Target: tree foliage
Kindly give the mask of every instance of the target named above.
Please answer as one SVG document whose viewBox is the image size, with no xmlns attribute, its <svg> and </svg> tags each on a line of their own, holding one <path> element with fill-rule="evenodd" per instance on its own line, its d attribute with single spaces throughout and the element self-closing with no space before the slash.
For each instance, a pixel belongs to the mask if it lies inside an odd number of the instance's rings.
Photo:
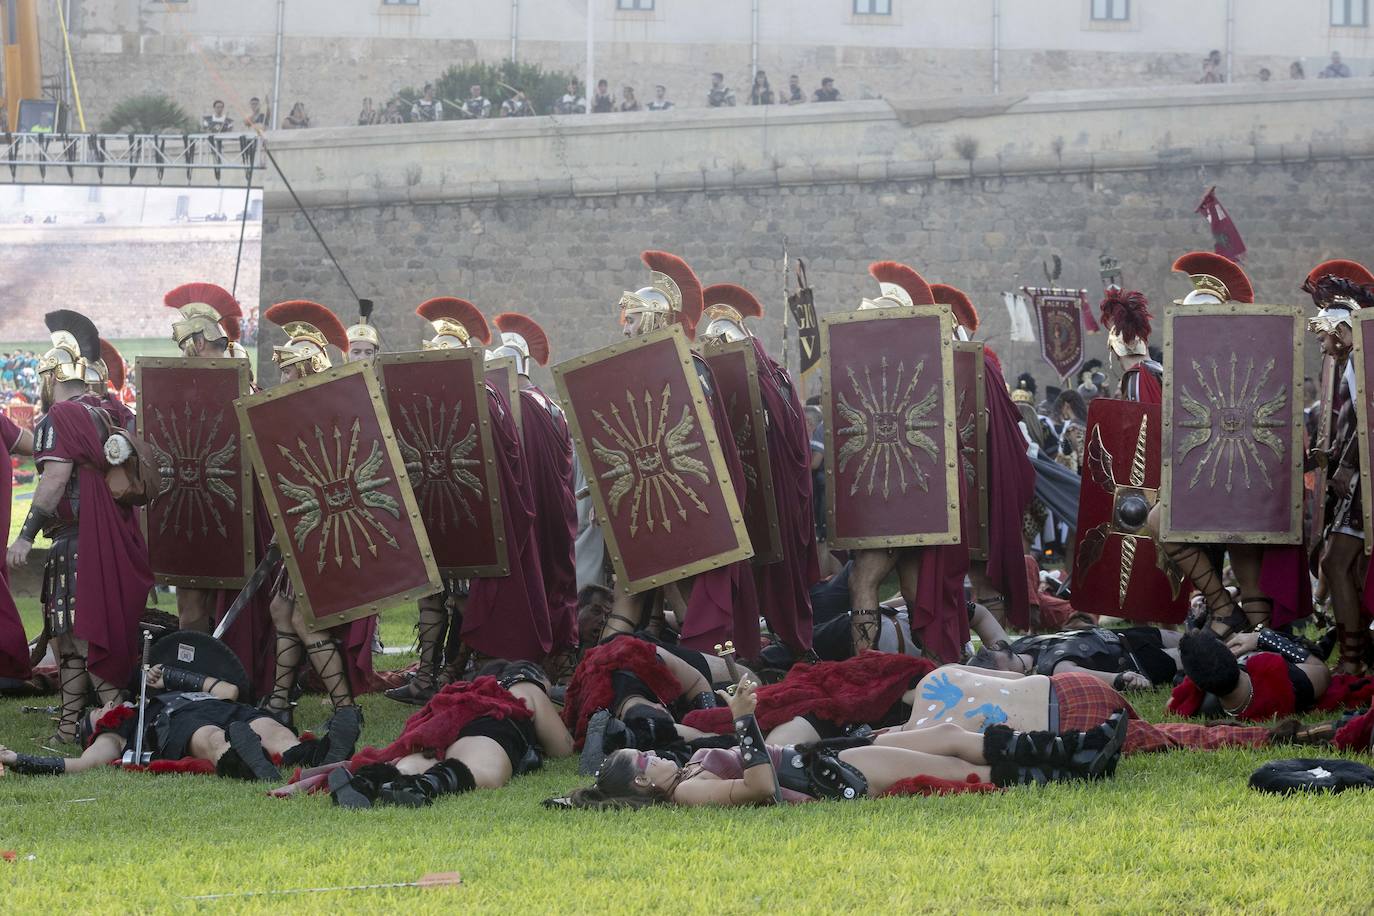
<svg viewBox="0 0 1374 916">
<path fill-rule="evenodd" d="M 100 131 L 104 133 L 174 133 L 194 130 L 194 121 L 182 108 L 166 95 L 153 93 L 131 97 L 120 102 L 101 122 Z"/>
</svg>

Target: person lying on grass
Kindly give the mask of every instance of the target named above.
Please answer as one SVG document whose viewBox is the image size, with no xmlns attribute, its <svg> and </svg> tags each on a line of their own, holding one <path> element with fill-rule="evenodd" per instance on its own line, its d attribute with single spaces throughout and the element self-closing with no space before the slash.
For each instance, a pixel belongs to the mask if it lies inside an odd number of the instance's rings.
<svg viewBox="0 0 1374 916">
<path fill-rule="evenodd" d="M 549 800 L 552 806 L 595 809 L 634 808 L 664 804 L 688 806 L 754 805 L 770 802 L 799 802 L 823 799 L 854 799 L 882 795 L 903 780 L 926 778 L 955 784 L 988 783 L 1004 786 L 1102 778 L 1112 775 L 1125 737 L 1125 713 L 1113 714 L 1089 730 L 1065 734 L 1025 733 L 997 724 L 982 735 L 951 727 L 795 746 L 766 744 L 754 714 L 757 699 L 754 680 L 744 677 L 729 700 L 739 747 L 699 750 L 685 766 L 634 748 L 617 750 L 604 760 L 591 787 L 579 788 L 565 798 Z"/>
<path fill-rule="evenodd" d="M 340 761 L 352 755 L 359 731 L 350 721 L 334 720 L 325 739 L 302 739 L 258 708 L 237 702 L 238 688 L 232 683 L 179 668 L 156 665 L 149 670 L 148 685 L 150 692 L 145 715 L 144 749 L 152 752 L 152 760 L 177 761 L 188 757 L 213 763 L 218 776 L 251 780 L 281 780 L 281 774 L 272 758 L 279 755 L 283 765 L 308 767 Z M 137 746 L 138 712 L 133 702 L 111 702 L 90 711 L 82 720 L 81 737 L 85 750 L 76 758 L 21 754 L 0 745 L 0 762 L 20 774 L 53 775 L 85 772 L 112 763 Z"/>
<path fill-rule="evenodd" d="M 1253 632 L 1231 634 L 1224 643 L 1207 628 L 1184 636 L 1181 643 L 1182 666 L 1188 676 L 1172 695 L 1168 709 L 1178 715 L 1219 714 L 1252 721 L 1303 713 L 1315 707 L 1333 681 L 1330 669 L 1304 641 L 1265 627 Z"/>
<path fill-rule="evenodd" d="M 549 683 L 542 669 L 530 662 L 498 662 L 483 669 L 497 673 L 477 677 L 474 681 L 448 683 L 406 722 L 400 736 L 386 748 L 363 748 L 347 765 L 330 771 L 326 780 L 334 803 L 344 808 L 366 809 L 380 803 L 411 807 L 428 806 L 441 796 L 506 785 L 513 778 L 541 767 L 544 757 L 565 757 L 573 754 L 573 741 L 548 695 Z"/>
</svg>

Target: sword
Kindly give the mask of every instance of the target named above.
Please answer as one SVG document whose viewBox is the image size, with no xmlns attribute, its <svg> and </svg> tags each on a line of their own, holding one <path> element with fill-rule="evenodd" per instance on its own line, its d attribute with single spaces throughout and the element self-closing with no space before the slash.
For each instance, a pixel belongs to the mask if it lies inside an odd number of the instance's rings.
<svg viewBox="0 0 1374 916">
<path fill-rule="evenodd" d="M 148 631 L 144 631 L 143 638 L 140 694 L 138 712 L 138 722 L 134 749 L 131 756 L 127 749 L 121 761 L 126 765 L 146 766 L 149 760 L 145 759 L 143 747 L 145 732 L 145 722 L 150 655 L 152 636 Z M 151 758 L 151 751 L 147 756 Z"/>
<path fill-rule="evenodd" d="M 266 579 L 281 558 L 281 551 L 279 546 L 273 542 L 268 548 L 262 560 L 255 569 L 241 591 L 216 627 L 212 635 L 216 639 L 221 639 Z"/>
</svg>

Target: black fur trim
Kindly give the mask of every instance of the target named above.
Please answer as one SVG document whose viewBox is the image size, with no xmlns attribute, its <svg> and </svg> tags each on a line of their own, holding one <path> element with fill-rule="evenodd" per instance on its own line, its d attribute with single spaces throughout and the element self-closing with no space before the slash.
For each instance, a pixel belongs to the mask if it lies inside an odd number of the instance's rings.
<svg viewBox="0 0 1374 916">
<path fill-rule="evenodd" d="M 1239 681 L 1240 665 L 1229 649 L 1209 630 L 1201 630 L 1186 635 L 1181 639 L 1179 648 L 1185 672 L 1203 691 L 1222 697 L 1234 690 Z"/>
</svg>

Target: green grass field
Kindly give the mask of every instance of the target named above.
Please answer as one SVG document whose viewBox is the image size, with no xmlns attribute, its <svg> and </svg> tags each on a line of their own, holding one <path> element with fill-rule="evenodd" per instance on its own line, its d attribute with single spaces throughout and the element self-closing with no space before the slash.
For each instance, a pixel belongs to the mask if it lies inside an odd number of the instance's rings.
<svg viewBox="0 0 1374 916">
<path fill-rule="evenodd" d="M 0 781 L 0 850 L 14 850 L 16 861 L 0 863 L 3 912 L 435 912 L 695 912 L 710 913 L 971 911 L 1252 912 L 1367 912 L 1374 900 L 1374 793 L 1287 799 L 1259 795 L 1246 787 L 1248 774 L 1266 759 L 1302 753 L 1275 748 L 1267 752 L 1176 753 L 1126 759 L 1112 782 L 1019 789 L 991 796 L 886 800 L 743 810 L 657 810 L 607 813 L 546 811 L 539 800 L 579 784 L 574 761 L 558 761 L 504 789 L 448 798 L 428 810 L 340 811 L 322 797 L 274 800 L 254 785 L 199 776 L 153 776 L 112 771 L 62 778 L 7 777 Z M 464 884 L 453 888 L 375 890 L 193 902 L 191 895 L 408 881 L 439 871 L 460 871 Z M 18 707 L 33 700 L 0 702 L 0 742 L 31 752 L 51 723 Z M 409 710 L 376 695 L 365 699 L 367 742 L 383 743 L 395 736 Z M 383 618 L 383 639 L 392 646 L 408 643 L 412 617 L 400 609 Z M 298 718 L 306 727 L 322 724 L 328 711 L 308 696 Z M 1161 717 L 1166 694 L 1161 691 L 1137 702 L 1146 717 Z M 22 602 L 27 627 L 38 624 L 35 602 Z"/>
</svg>

